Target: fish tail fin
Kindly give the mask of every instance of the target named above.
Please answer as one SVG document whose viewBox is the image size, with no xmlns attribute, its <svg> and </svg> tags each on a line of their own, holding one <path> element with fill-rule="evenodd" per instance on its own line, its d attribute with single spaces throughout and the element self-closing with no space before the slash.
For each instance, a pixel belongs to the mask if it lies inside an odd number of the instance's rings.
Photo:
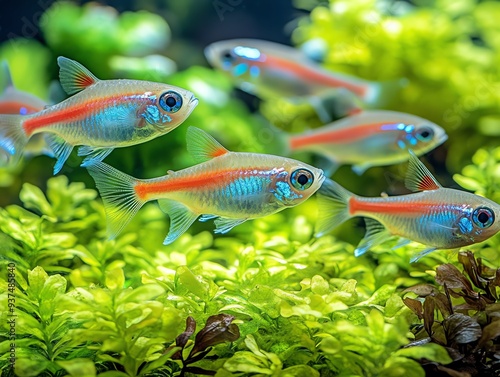
<svg viewBox="0 0 500 377">
<path fill-rule="evenodd" d="M 25 147 L 28 141 L 28 138 L 22 127 L 22 122 L 23 116 L 19 115 L 4 114 L 0 114 L 0 146 L 6 153 L 7 161 L 13 160 L 16 161 L 23 155 Z"/>
<path fill-rule="evenodd" d="M 107 218 L 109 239 L 114 239 L 120 233 L 136 214 L 141 207 L 146 203 L 146 200 L 140 198 L 135 189 L 136 184 L 141 181 L 120 171 L 102 162 L 98 162 L 87 166 L 88 171 L 94 180 L 103 202 Z"/>
<path fill-rule="evenodd" d="M 363 97 L 363 101 L 371 108 L 383 108 L 388 106 L 396 99 L 400 96 L 402 89 L 407 86 L 409 81 L 405 78 L 398 79 L 382 82 L 374 82 L 370 84 L 369 88 Z"/>
<path fill-rule="evenodd" d="M 353 194 L 332 180 L 327 178 L 323 183 L 321 187 L 318 191 L 318 208 L 320 209 L 318 216 L 316 227 L 316 232 L 315 236 L 319 237 L 327 233 L 352 217 L 349 212 L 349 201 Z"/>
</svg>

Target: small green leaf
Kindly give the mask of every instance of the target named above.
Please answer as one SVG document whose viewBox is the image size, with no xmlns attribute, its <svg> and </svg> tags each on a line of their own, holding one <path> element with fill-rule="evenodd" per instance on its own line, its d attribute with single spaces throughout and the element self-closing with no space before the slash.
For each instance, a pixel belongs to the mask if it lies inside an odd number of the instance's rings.
<svg viewBox="0 0 500 377">
<path fill-rule="evenodd" d="M 112 270 L 106 271 L 105 280 L 105 286 L 111 290 L 117 290 L 123 288 L 125 279 L 123 270 L 118 268 Z"/>
</svg>

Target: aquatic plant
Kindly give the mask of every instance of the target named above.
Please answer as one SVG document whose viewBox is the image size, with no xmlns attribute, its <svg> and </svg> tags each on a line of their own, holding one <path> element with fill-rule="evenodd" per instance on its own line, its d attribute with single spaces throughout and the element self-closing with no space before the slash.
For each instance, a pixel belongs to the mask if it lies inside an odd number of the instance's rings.
<svg viewBox="0 0 500 377">
<path fill-rule="evenodd" d="M 224 236 L 213 236 L 212 224 L 197 223 L 172 245 L 162 246 L 169 222 L 156 205 L 146 205 L 117 240 L 107 240 L 104 209 L 85 170 L 77 168 L 82 159 L 72 155 L 62 175 L 50 179 L 52 160 L 41 156 L 12 171 L 0 170 L 0 181 L 10 186 L 1 192 L 4 205 L 0 210 L 0 374 L 7 376 L 174 376 L 205 375 L 228 376 L 390 376 L 421 377 L 439 372 L 445 376 L 465 375 L 467 367 L 486 373 L 497 371 L 498 321 L 497 270 L 500 263 L 500 240 L 498 236 L 470 248 L 476 258 L 465 252 L 436 251 L 413 265 L 408 262 L 418 247 L 415 243 L 392 251 L 393 242 L 383 243 L 358 259 L 352 253 L 364 230 L 351 222 L 319 240 L 312 237 L 318 209 L 314 200 L 282 213 L 243 224 Z M 408 77 L 409 85 L 390 107 L 427 117 L 446 127 L 450 137 L 447 164 L 458 185 L 499 202 L 500 148 L 490 149 L 488 144 L 497 142 L 498 93 L 489 89 L 497 85 L 497 27 L 488 20 L 499 8 L 494 2 L 459 1 L 422 1 L 417 8 L 406 2 L 345 1 L 331 0 L 329 8 L 324 2 L 310 1 L 311 17 L 301 20 L 293 38 L 298 45 L 318 37 L 327 43 L 324 66 L 375 80 Z M 1 45 L 0 55 L 14 61 L 16 85 L 46 98 L 51 63 L 55 79 L 55 60 L 48 54 L 85 55 L 83 61 L 102 78 L 123 77 L 150 79 L 147 56 L 164 51 L 169 39 L 168 25 L 160 18 L 146 13 L 119 15 L 111 10 L 60 2 L 45 15 L 41 26 L 50 49 L 33 42 Z M 152 78 L 192 90 L 201 101 L 188 123 L 207 130 L 234 151 L 268 152 L 274 145 L 259 132 L 266 123 L 233 95 L 231 83 L 216 71 L 196 65 L 175 74 L 166 66 Z M 129 173 L 152 177 L 193 164 L 185 149 L 185 128 L 169 133 L 168 146 L 161 138 L 145 145 L 114 152 L 105 161 Z M 311 106 L 267 101 L 259 108 L 268 119 L 291 132 L 320 124 Z M 350 182 L 353 190 L 376 195 L 387 186 L 380 168 Z M 153 46 L 133 38 L 143 21 L 154 24 Z M 111 34 L 102 28 L 88 33 L 96 18 L 109 20 Z M 350 179 L 346 169 L 338 171 L 342 180 Z M 434 157 L 442 163 L 444 154 Z"/>
</svg>

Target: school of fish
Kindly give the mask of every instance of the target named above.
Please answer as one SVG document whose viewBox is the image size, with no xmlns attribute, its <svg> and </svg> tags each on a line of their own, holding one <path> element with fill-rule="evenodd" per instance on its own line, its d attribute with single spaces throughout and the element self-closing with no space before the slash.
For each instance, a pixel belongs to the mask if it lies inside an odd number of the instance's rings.
<svg viewBox="0 0 500 377">
<path fill-rule="evenodd" d="M 109 238 L 116 238 L 146 202 L 155 201 L 170 218 L 170 228 L 163 244 L 172 244 L 198 219 L 203 222 L 214 218 L 215 233 L 224 234 L 245 221 L 273 214 L 302 203 L 317 192 L 319 210 L 315 237 L 321 237 L 352 217 L 365 217 L 366 234 L 354 252 L 358 256 L 391 238 L 399 237 L 398 247 L 413 241 L 423 244 L 423 250 L 412 258 L 412 263 L 435 249 L 455 249 L 484 241 L 500 231 L 500 204 L 468 192 L 442 187 L 418 157 L 433 150 L 448 139 L 445 130 L 435 123 L 411 114 L 384 110 L 385 103 L 400 92 L 406 81 L 373 82 L 326 70 L 295 48 L 261 40 L 239 39 L 213 43 L 204 50 L 210 64 L 231 79 L 235 87 L 266 100 L 284 98 L 289 101 L 307 101 L 314 107 L 324 126 L 299 134 L 290 134 L 274 129 L 280 148 L 278 155 L 229 151 L 210 135 L 194 126 L 187 129 L 187 148 L 197 164 L 179 171 L 169 171 L 165 176 L 147 179 L 134 178 L 102 162 L 113 149 L 143 143 L 172 131 L 186 120 L 199 102 L 191 91 L 167 84 L 136 80 L 100 80 L 78 62 L 64 57 L 58 58 L 60 84 L 69 97 L 53 104 L 16 89 L 6 63 L 1 64 L 5 84 L 0 95 L 0 149 L 8 164 L 15 164 L 22 156 L 45 154 L 56 158 L 53 174 L 59 172 L 75 146 L 99 191 L 106 211 Z M 368 198 L 353 194 L 328 177 L 338 166 L 348 164 L 359 175 L 371 167 L 395 164 L 410 161 L 405 184 L 412 194 L 389 197 Z M 324 170 L 290 158 L 296 152 L 308 152 L 324 157 L 329 163 Z"/>
</svg>

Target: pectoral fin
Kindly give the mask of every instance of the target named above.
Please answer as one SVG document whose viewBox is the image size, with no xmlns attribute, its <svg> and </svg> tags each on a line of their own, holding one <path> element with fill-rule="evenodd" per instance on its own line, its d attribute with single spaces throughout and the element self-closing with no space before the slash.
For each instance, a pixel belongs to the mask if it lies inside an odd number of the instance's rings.
<svg viewBox="0 0 500 377">
<path fill-rule="evenodd" d="M 158 203 L 162 211 L 168 214 L 170 218 L 170 229 L 168 234 L 163 243 L 165 245 L 171 244 L 173 242 L 185 232 L 196 220 L 199 215 L 190 210 L 188 207 L 183 204 L 173 200 L 167 199 L 160 199 Z"/>
<path fill-rule="evenodd" d="M 436 249 L 435 247 L 431 247 L 426 249 L 414 255 L 410 258 L 410 263 L 412 263 L 416 262 L 420 259 L 433 251 L 437 250 Z"/>
<path fill-rule="evenodd" d="M 109 155 L 113 150 L 113 148 L 94 148 L 90 146 L 80 146 L 78 149 L 78 156 L 86 156 L 81 165 L 82 167 L 86 167 L 90 165 L 101 161 Z"/>
<path fill-rule="evenodd" d="M 53 152 L 55 157 L 58 159 L 54 167 L 54 175 L 58 173 L 62 168 L 64 164 L 68 158 L 74 146 L 68 143 L 60 137 L 54 134 L 48 134 L 45 138 Z"/>
</svg>

